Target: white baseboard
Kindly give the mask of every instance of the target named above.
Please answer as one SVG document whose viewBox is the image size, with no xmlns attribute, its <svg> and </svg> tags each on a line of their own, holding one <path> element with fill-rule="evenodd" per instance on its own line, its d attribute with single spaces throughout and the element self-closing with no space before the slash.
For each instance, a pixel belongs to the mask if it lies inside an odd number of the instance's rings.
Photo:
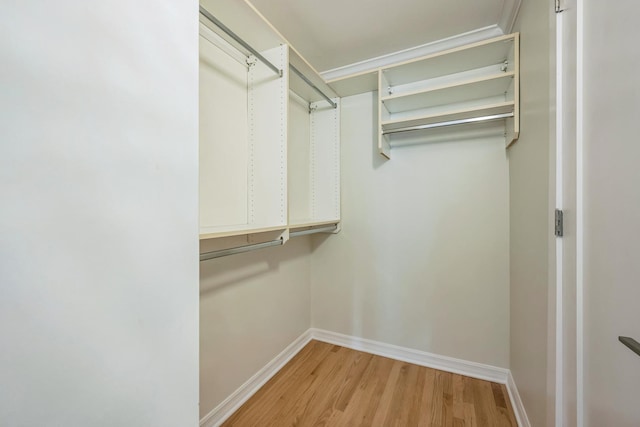
<svg viewBox="0 0 640 427">
<path fill-rule="evenodd" d="M 519 427 L 530 427 L 528 419 L 511 373 L 506 369 L 430 353 L 371 340 L 337 333 L 319 329 L 311 328 L 298 338 L 200 421 L 200 427 L 217 427 L 227 419 L 271 378 L 308 343 L 313 339 L 324 342 L 389 358 L 462 375 L 506 385 Z"/>
<path fill-rule="evenodd" d="M 506 384 L 509 395 L 515 416 L 519 427 L 532 427 L 528 419 L 523 403 L 519 394 L 518 390 L 511 372 L 509 372 L 507 384 Z"/>
<path fill-rule="evenodd" d="M 299 337 L 272 360 L 241 386 L 208 414 L 200 420 L 200 427 L 216 427 L 223 423 L 229 417 L 243 404 L 252 396 L 309 342 L 312 338 L 309 330 L 299 336 Z"/>
<path fill-rule="evenodd" d="M 310 329 L 312 338 L 321 341 L 389 358 L 444 371 L 507 385 L 508 370 L 506 369 L 444 356 L 375 341 L 312 328 Z"/>
</svg>

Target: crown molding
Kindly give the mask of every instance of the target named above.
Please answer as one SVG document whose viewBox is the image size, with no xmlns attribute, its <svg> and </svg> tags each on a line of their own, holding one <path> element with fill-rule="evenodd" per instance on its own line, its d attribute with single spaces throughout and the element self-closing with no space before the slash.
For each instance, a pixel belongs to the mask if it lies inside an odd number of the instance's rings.
<svg viewBox="0 0 640 427">
<path fill-rule="evenodd" d="M 429 43 L 351 64 L 344 66 L 321 72 L 320 74 L 328 83 L 337 80 L 374 71 L 380 68 L 386 67 L 393 64 L 410 60 L 435 53 L 477 42 L 491 38 L 500 36 L 504 34 L 501 28 L 496 24 Z M 518 0 L 507 0 L 507 3 L 513 2 Z"/>
<path fill-rule="evenodd" d="M 379 68 L 387 67 L 393 64 L 410 60 L 435 53 L 511 33 L 518 15 L 522 0 L 505 0 L 501 11 L 500 18 L 497 24 L 475 30 L 425 44 L 373 58 L 336 68 L 320 72 L 323 79 L 329 83 L 346 78 L 365 74 L 375 71 Z"/>
<path fill-rule="evenodd" d="M 504 34 L 508 34 L 512 32 L 522 1 L 523 0 L 505 0 L 504 3 L 501 14 L 501 16 L 498 23 L 498 27 L 502 30 Z"/>
</svg>

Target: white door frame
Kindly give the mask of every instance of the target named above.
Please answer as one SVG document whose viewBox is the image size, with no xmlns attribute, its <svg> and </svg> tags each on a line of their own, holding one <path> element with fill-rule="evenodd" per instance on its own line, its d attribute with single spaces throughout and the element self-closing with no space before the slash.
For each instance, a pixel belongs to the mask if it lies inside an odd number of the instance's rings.
<svg viewBox="0 0 640 427">
<path fill-rule="evenodd" d="M 563 242 L 562 238 L 555 237 L 555 368 L 555 427 L 562 427 L 564 416 L 564 330 L 563 315 L 564 311 L 563 294 L 563 273 L 564 269 L 563 256 Z M 555 44 L 556 66 L 555 80 L 556 86 L 555 103 L 555 209 L 563 209 L 563 147 L 564 143 L 563 132 L 563 116 L 564 112 L 563 79 L 564 72 L 563 65 L 564 59 L 563 42 L 564 30 L 562 13 L 556 13 L 556 37 Z"/>
<path fill-rule="evenodd" d="M 563 5 L 564 11 L 556 14 L 556 66 L 555 81 L 556 85 L 555 104 L 555 206 L 559 209 L 570 209 L 571 215 L 565 215 L 565 220 L 576 222 L 564 228 L 572 230 L 569 236 L 555 239 L 555 360 L 554 372 L 555 410 L 554 419 L 556 427 L 584 427 L 584 389 L 583 374 L 584 358 L 583 339 L 584 335 L 583 316 L 584 302 L 583 291 L 583 118 L 583 0 L 565 0 Z M 565 188 L 575 193 L 573 202 L 574 206 L 565 206 Z M 565 274 L 574 267 L 575 284 L 565 282 Z M 575 98 L 567 95 L 565 84 L 575 84 Z M 568 336 L 567 329 L 572 330 L 569 322 L 575 322 L 575 336 Z M 575 162 L 575 170 L 568 170 L 564 167 L 567 161 Z M 575 20 L 574 25 L 565 25 L 570 13 Z M 564 239 L 575 239 L 575 245 L 565 246 Z M 565 251 L 573 247 L 576 252 L 565 258 Z M 575 286 L 575 295 L 569 292 L 569 299 L 566 290 L 569 286 Z M 566 313 L 575 313 L 575 319 L 567 318 Z M 575 44 L 571 43 L 568 50 L 566 40 L 573 39 Z M 566 358 L 568 354 L 575 355 L 575 360 Z M 569 135 L 576 135 L 572 138 L 567 138 L 567 129 Z M 565 156 L 575 156 L 575 159 L 569 159 Z M 574 258 L 575 263 L 570 262 L 570 258 Z"/>
<path fill-rule="evenodd" d="M 576 60 L 577 64 L 576 73 L 576 176 L 576 232 L 576 322 L 577 344 L 576 358 L 577 382 L 576 386 L 577 394 L 576 398 L 577 414 L 577 427 L 584 427 L 584 274 L 584 188 L 583 149 L 584 145 L 583 124 L 584 111 L 583 96 L 584 72 L 583 68 L 584 40 L 584 5 L 583 0 L 576 0 L 576 18 L 577 22 L 576 31 Z"/>
</svg>

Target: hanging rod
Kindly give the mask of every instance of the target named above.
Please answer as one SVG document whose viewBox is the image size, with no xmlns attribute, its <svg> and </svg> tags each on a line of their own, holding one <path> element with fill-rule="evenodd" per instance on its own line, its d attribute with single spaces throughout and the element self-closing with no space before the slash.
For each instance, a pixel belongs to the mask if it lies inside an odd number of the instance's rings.
<svg viewBox="0 0 640 427">
<path fill-rule="evenodd" d="M 280 238 L 281 239 L 254 244 L 227 249 L 213 251 L 200 254 L 200 262 L 204 261 L 227 256 L 251 251 L 264 248 L 275 246 L 280 246 L 284 244 L 284 239 Z"/>
<path fill-rule="evenodd" d="M 639 343 L 634 339 L 633 338 L 620 336 L 619 341 L 621 342 L 631 350 L 635 353 L 640 356 L 640 343 Z"/>
<path fill-rule="evenodd" d="M 290 64 L 289 66 L 291 70 L 292 71 L 296 74 L 307 84 L 325 99 L 334 109 L 337 108 L 337 104 L 334 102 L 323 92 L 303 74 L 296 68 L 292 65 Z"/>
<path fill-rule="evenodd" d="M 502 113 L 504 114 L 499 114 L 472 118 L 455 120 L 437 123 L 414 126 L 387 130 L 382 132 L 383 135 L 412 131 L 436 128 L 458 125 L 490 121 L 513 117 L 514 113 Z"/>
<path fill-rule="evenodd" d="M 202 6 L 199 6 L 199 10 L 200 14 L 210 21 L 247 50 L 281 77 L 283 76 L 283 71 L 275 66 L 257 51 L 215 17 Z"/>
<path fill-rule="evenodd" d="M 312 234 L 319 233 L 323 233 L 334 232 L 338 229 L 337 225 L 333 225 L 331 226 L 321 227 L 298 231 L 290 232 L 290 237 L 294 237 Z"/>
</svg>

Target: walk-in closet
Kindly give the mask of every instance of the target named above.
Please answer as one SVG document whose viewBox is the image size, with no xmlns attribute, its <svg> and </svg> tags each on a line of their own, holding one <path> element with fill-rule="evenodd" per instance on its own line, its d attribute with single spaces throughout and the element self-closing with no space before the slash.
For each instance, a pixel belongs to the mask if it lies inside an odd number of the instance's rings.
<svg viewBox="0 0 640 427">
<path fill-rule="evenodd" d="M 94 3 L 60 0 L 53 2 L 3 2 L 0 17 L 0 427 L 39 426 L 401 426 L 635 427 L 639 426 L 640 317 L 637 311 L 640 241 L 636 123 L 640 108 L 637 49 L 639 2 L 583 0 L 346 0 L 147 0 Z"/>
</svg>

